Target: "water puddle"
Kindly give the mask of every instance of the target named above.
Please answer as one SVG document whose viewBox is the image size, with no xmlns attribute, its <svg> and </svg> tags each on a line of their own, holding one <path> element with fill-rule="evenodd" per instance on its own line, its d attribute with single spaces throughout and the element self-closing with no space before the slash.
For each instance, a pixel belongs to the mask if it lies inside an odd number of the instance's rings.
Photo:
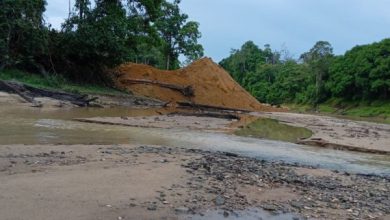
<svg viewBox="0 0 390 220">
<path fill-rule="evenodd" d="M 296 215 L 288 213 L 286 214 L 276 214 L 259 209 L 250 209 L 242 211 L 237 211 L 233 213 L 229 213 L 222 211 L 209 211 L 200 215 L 189 216 L 184 219 L 193 220 L 204 220 L 208 219 L 219 220 L 254 220 L 263 220 L 261 219 L 268 220 L 298 220 L 303 219 Z"/>
<path fill-rule="evenodd" d="M 245 137 L 234 135 L 188 130 L 142 128 L 84 123 L 69 120 L 73 118 L 84 117 L 113 116 L 129 116 L 154 115 L 163 110 L 123 109 L 119 108 L 113 109 L 88 109 L 82 108 L 78 109 L 49 111 L 37 109 L 13 109 L 0 106 L 0 144 L 117 144 L 159 145 L 175 147 L 195 148 L 216 151 L 227 151 L 260 159 L 317 166 L 334 170 L 339 170 L 357 173 L 390 175 L 390 156 L 384 156 L 345 151 L 339 151 L 330 149 L 306 146 L 285 142 Z"/>
<path fill-rule="evenodd" d="M 291 142 L 295 142 L 301 138 L 308 138 L 312 136 L 312 132 L 305 128 L 301 128 L 279 123 L 277 120 L 271 119 L 262 118 L 257 120 L 253 122 L 241 129 L 235 132 L 236 135 L 247 137 L 252 137 L 284 141 Z"/>
</svg>

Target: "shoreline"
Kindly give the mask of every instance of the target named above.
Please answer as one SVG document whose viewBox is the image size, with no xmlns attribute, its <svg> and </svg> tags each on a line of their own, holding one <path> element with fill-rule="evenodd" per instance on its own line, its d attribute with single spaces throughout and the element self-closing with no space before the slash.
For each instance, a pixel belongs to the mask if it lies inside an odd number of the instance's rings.
<svg viewBox="0 0 390 220">
<path fill-rule="evenodd" d="M 339 150 L 343 150 L 385 155 L 390 155 L 390 125 L 384 124 L 361 121 L 355 121 L 327 116 L 293 113 L 269 112 L 265 113 L 252 113 L 256 116 L 278 120 L 281 123 L 293 126 L 306 128 L 312 131 L 314 134 L 309 138 L 296 141 L 299 144 L 329 148 Z"/>
<path fill-rule="evenodd" d="M 94 144 L 92 139 L 91 144 L 57 145 L 50 144 L 30 145 L 0 145 L 0 212 L 5 219 L 119 219 L 195 219 L 220 218 L 252 215 L 266 219 L 270 216 L 277 217 L 287 216 L 291 219 L 372 219 L 384 220 L 390 218 L 390 181 L 389 176 L 351 174 L 295 164 L 289 164 L 281 162 L 269 162 L 230 153 L 154 145 L 121 145 L 117 144 L 103 145 Z M 244 117 L 240 120 L 234 119 L 187 116 L 163 116 L 169 112 L 157 112 L 133 118 L 125 116 L 104 118 L 108 124 L 114 118 L 117 123 L 124 124 L 145 123 L 148 127 L 159 126 L 164 129 L 175 128 L 202 130 L 207 129 L 229 133 L 235 128 L 242 126 L 260 116 L 291 113 L 259 113 L 260 115 Z M 23 103 L 15 95 L 0 94 L 0 102 L 24 108 L 32 108 L 29 103 Z M 48 100 L 43 109 L 54 110 L 61 108 L 56 101 Z M 307 115 L 309 122 L 318 122 L 313 116 Z M 292 125 L 309 126 L 295 121 Z M 288 121 L 280 118 L 281 124 Z M 319 130 L 325 126 L 317 126 Z"/>
</svg>

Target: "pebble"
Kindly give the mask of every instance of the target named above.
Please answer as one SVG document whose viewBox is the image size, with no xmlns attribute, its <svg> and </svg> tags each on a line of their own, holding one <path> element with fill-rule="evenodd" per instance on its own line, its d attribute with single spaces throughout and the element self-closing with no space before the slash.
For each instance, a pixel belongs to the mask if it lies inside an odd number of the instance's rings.
<svg viewBox="0 0 390 220">
<path fill-rule="evenodd" d="M 152 211 L 158 210 L 157 209 L 157 205 L 155 204 L 149 204 L 147 208 L 147 210 Z"/>
<path fill-rule="evenodd" d="M 179 214 L 185 214 L 189 212 L 189 208 L 187 207 L 182 206 L 182 207 L 175 208 L 175 212 Z"/>
<path fill-rule="evenodd" d="M 215 199 L 215 203 L 217 206 L 221 206 L 225 204 L 225 199 L 220 195 L 218 195 Z"/>
</svg>

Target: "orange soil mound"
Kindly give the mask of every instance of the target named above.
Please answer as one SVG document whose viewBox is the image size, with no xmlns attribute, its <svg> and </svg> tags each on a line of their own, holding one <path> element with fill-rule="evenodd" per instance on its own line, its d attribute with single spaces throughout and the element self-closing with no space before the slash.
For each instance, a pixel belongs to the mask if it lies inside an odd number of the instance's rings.
<svg viewBox="0 0 390 220">
<path fill-rule="evenodd" d="M 208 58 L 203 58 L 193 63 L 185 68 L 173 71 L 167 71 L 159 70 L 149 66 L 140 64 L 128 63 L 122 65 L 114 70 L 117 76 L 116 83 L 118 88 L 127 90 L 139 95 L 150 97 L 173 103 L 180 102 L 191 102 L 197 104 L 228 108 L 241 109 L 255 111 L 276 111 L 273 107 L 261 104 L 238 84 L 233 79 L 225 70 Z M 157 81 L 162 83 L 173 84 L 185 87 L 192 86 L 195 94 L 193 97 L 186 97 L 179 92 L 152 84 L 131 84 L 127 80 L 146 80 Z"/>
</svg>

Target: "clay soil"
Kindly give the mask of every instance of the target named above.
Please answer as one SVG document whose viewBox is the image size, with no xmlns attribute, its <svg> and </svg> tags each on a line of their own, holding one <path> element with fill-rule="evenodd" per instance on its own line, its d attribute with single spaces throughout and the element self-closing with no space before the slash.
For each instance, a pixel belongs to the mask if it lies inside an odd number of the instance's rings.
<svg viewBox="0 0 390 220">
<path fill-rule="evenodd" d="M 136 94 L 161 100 L 174 104 L 178 102 L 191 102 L 197 104 L 255 111 L 274 111 L 278 109 L 260 103 L 238 84 L 233 79 L 225 70 L 208 58 L 203 58 L 193 63 L 185 68 L 173 71 L 165 71 L 156 69 L 146 65 L 130 63 L 124 64 L 115 69 L 116 81 L 117 87 L 130 91 Z M 184 87 L 191 86 L 194 90 L 195 95 L 192 97 L 187 97 L 179 92 L 153 84 L 136 84 L 128 83 L 128 80 L 147 80 L 176 85 Z"/>
</svg>

